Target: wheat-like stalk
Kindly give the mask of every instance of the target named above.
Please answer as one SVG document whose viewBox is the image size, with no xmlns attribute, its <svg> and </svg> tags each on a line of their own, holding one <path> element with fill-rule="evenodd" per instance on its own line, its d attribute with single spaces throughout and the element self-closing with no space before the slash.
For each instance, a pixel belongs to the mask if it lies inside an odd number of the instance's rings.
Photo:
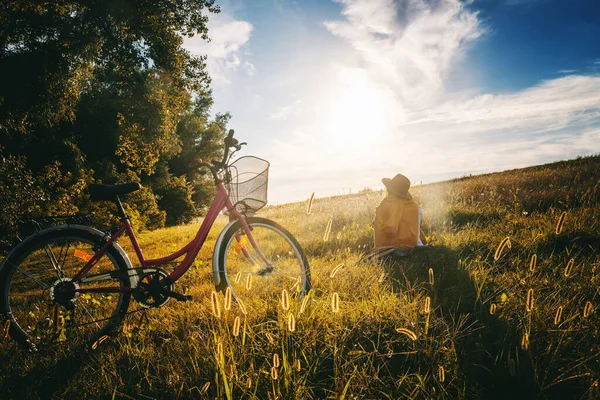
<svg viewBox="0 0 600 400">
<path fill-rule="evenodd" d="M 443 383 L 445 380 L 445 370 L 443 366 L 441 365 L 439 366 L 438 367 L 438 378 L 439 382 Z"/>
<path fill-rule="evenodd" d="M 241 318 L 238 316 L 236 316 L 236 317 L 234 320 L 232 333 L 234 337 L 237 337 L 239 334 L 241 323 Z"/>
<path fill-rule="evenodd" d="M 337 313 L 339 310 L 339 296 L 337 292 L 334 292 L 332 296 L 331 305 L 332 312 Z"/>
<path fill-rule="evenodd" d="M 574 265 L 574 260 L 572 257 L 568 262 L 566 266 L 564 271 L 564 275 L 565 277 L 569 277 L 571 275 Z"/>
<path fill-rule="evenodd" d="M 272 380 L 277 380 L 278 378 L 278 372 L 277 367 L 272 367 L 271 370 L 271 376 Z"/>
<path fill-rule="evenodd" d="M 314 192 L 313 192 L 310 197 L 309 201 L 308 202 L 306 212 L 308 216 L 311 212 L 313 202 L 315 194 Z"/>
<path fill-rule="evenodd" d="M 556 311 L 554 321 L 554 325 L 559 325 L 562 317 L 563 307 L 561 306 L 559 306 Z"/>
<path fill-rule="evenodd" d="M 560 216 L 557 222 L 555 230 L 555 234 L 557 235 L 561 233 L 563 229 L 565 220 L 567 213 L 565 210 Z"/>
<path fill-rule="evenodd" d="M 302 301 L 301 304 L 299 312 L 301 315 L 305 311 L 308 304 L 309 298 L 309 297 L 307 294 Z"/>
<path fill-rule="evenodd" d="M 330 219 L 327 224 L 323 238 L 323 241 L 326 242 L 330 239 L 329 238 L 331 231 L 333 221 L 334 220 Z"/>
<path fill-rule="evenodd" d="M 430 304 L 431 300 L 429 296 L 428 295 L 425 299 L 424 304 L 423 311 L 425 314 L 429 314 L 430 310 Z"/>
<path fill-rule="evenodd" d="M 587 318 L 593 311 L 593 306 L 591 302 L 590 301 L 586 301 L 583 312 L 583 318 Z"/>
<path fill-rule="evenodd" d="M 532 312 L 534 308 L 534 292 L 533 288 L 530 288 L 527 293 L 526 311 L 528 312 Z"/>
<path fill-rule="evenodd" d="M 537 255 L 535 254 L 533 254 L 531 258 L 529 268 L 531 272 L 534 272 L 536 268 L 537 262 Z"/>
<path fill-rule="evenodd" d="M 333 278 L 337 273 L 340 270 L 345 266 L 343 265 L 345 264 L 341 263 L 334 268 L 330 274 L 330 278 Z"/>
<path fill-rule="evenodd" d="M 91 348 L 94 350 L 96 350 L 99 345 L 103 342 L 109 338 L 109 336 L 107 335 L 103 335 L 92 344 Z"/>
<path fill-rule="evenodd" d="M 417 340 L 417 336 L 412 330 L 405 328 L 396 328 L 396 331 L 405 335 L 411 339 L 411 340 L 415 341 Z"/>
<path fill-rule="evenodd" d="M 275 367 L 279 367 L 280 365 L 280 359 L 278 353 L 274 353 L 273 356 L 273 366 Z"/>
<path fill-rule="evenodd" d="M 221 311 L 217 293 L 214 290 L 211 294 L 211 299 L 212 313 L 215 318 L 220 318 L 221 316 Z"/>
<path fill-rule="evenodd" d="M 248 273 L 246 280 L 246 290 L 249 291 L 251 290 L 252 286 L 252 280 L 253 278 L 251 273 Z"/>
<path fill-rule="evenodd" d="M 201 393 L 203 393 L 207 392 L 210 386 L 210 382 L 206 382 L 201 389 Z"/>
<path fill-rule="evenodd" d="M 293 332 L 296 330 L 296 321 L 293 313 L 290 313 L 288 317 L 288 331 Z"/>
<path fill-rule="evenodd" d="M 521 345 L 522 349 L 527 350 L 529 347 L 529 334 L 528 332 L 524 332 L 522 336 Z"/>
<path fill-rule="evenodd" d="M 490 315 L 494 315 L 496 313 L 497 307 L 495 303 L 493 303 L 490 305 L 490 309 L 489 311 Z"/>
<path fill-rule="evenodd" d="M 505 237 L 500 243 L 497 248 L 494 255 L 494 260 L 496 260 L 500 259 L 505 249 L 506 248 L 510 249 L 511 247 L 510 237 Z"/>
<path fill-rule="evenodd" d="M 227 286 L 224 298 L 224 309 L 225 311 L 229 311 L 231 309 L 232 301 L 232 294 L 231 287 Z"/>
<path fill-rule="evenodd" d="M 429 284 L 432 285 L 436 282 L 435 281 L 434 272 L 432 268 L 429 268 L 428 272 L 428 276 Z"/>
<path fill-rule="evenodd" d="M 289 301 L 289 295 L 287 290 L 285 289 L 283 289 L 281 295 L 281 303 L 282 309 L 286 311 L 288 310 L 290 306 Z"/>
</svg>

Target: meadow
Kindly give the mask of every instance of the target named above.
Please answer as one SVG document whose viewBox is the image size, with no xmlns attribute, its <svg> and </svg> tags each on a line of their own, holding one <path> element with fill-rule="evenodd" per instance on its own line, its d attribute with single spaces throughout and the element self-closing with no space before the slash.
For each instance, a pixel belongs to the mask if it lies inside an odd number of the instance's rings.
<svg viewBox="0 0 600 400">
<path fill-rule="evenodd" d="M 220 313 L 215 312 L 211 263 L 215 237 L 227 221 L 224 216 L 213 229 L 192 270 L 175 287 L 195 299 L 185 303 L 170 301 L 163 308 L 129 314 L 120 332 L 89 349 L 67 349 L 26 353 L 7 337 L 0 338 L 0 399 L 46 398 L 180 399 L 247 398 L 265 399 L 424 398 L 504 398 L 594 399 L 600 397 L 600 155 L 569 161 L 412 187 L 412 194 L 425 208 L 425 231 L 432 246 L 416 250 L 404 259 L 386 262 L 368 261 L 360 256 L 372 246 L 374 209 L 386 193 L 366 189 L 352 195 L 315 199 L 286 205 L 266 207 L 258 215 L 277 221 L 293 233 L 306 251 L 311 267 L 313 289 L 305 303 L 291 302 L 288 307 L 273 299 L 245 314 L 238 306 L 223 307 L 223 293 L 216 295 Z M 196 233 L 198 224 L 141 233 L 140 237 L 146 256 L 155 257 L 176 250 Z"/>
</svg>

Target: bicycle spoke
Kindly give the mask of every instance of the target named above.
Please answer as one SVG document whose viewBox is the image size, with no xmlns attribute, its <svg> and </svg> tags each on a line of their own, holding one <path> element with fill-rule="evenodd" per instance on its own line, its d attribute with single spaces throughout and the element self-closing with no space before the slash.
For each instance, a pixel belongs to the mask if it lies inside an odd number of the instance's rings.
<svg viewBox="0 0 600 400">
<path fill-rule="evenodd" d="M 60 269 L 58 262 L 54 253 L 49 245 L 45 245 L 44 248 L 51 264 L 55 271 L 57 275 L 57 278 L 60 279 L 64 278 L 64 275 Z"/>
<path fill-rule="evenodd" d="M 52 284 L 48 284 L 37 278 L 33 275 L 22 268 L 17 266 L 17 270 L 27 277 L 30 278 L 37 283 L 42 289 L 46 290 L 50 288 Z"/>
</svg>

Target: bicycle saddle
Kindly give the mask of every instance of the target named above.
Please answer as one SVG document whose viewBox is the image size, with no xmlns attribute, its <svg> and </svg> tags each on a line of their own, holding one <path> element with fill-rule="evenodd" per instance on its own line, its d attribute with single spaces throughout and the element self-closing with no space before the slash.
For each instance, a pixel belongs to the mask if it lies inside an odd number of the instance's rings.
<svg viewBox="0 0 600 400">
<path fill-rule="evenodd" d="M 136 191 L 140 189 L 141 185 L 136 182 L 129 182 L 131 183 L 112 185 L 114 184 L 88 184 L 88 190 L 92 201 L 99 200 L 114 200 L 115 196 L 122 195 Z"/>
</svg>

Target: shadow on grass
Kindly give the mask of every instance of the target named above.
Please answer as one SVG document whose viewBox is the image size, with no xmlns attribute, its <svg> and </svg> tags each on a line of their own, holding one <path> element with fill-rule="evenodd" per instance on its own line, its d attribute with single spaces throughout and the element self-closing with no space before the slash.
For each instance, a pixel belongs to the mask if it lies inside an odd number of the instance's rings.
<svg viewBox="0 0 600 400">
<path fill-rule="evenodd" d="M 13 357 L 13 362 L 26 357 L 35 358 L 35 366 L 29 369 L 24 376 L 17 366 L 8 367 L 15 372 L 9 375 L 3 365 L 4 382 L 0 391 L 0 399 L 29 399 L 62 398 L 67 390 L 73 377 L 80 373 L 84 367 L 96 358 L 87 345 L 71 350 L 67 355 L 63 354 L 61 358 L 53 360 L 50 353 L 30 353 L 24 350 Z M 86 398 L 86 394 L 81 394 L 81 398 Z M 95 379 L 91 375 L 88 379 Z"/>
<path fill-rule="evenodd" d="M 447 325 L 458 328 L 453 339 L 458 361 L 458 373 L 462 375 L 460 381 L 471 383 L 464 393 L 469 397 L 491 399 L 533 398 L 542 395 L 535 382 L 533 370 L 526 352 L 520 348 L 521 337 L 496 316 L 489 313 L 489 305 L 481 303 L 475 286 L 468 272 L 460 268 L 459 259 L 456 253 L 444 246 L 415 248 L 411 254 L 403 258 L 381 262 L 387 273 L 392 278 L 397 291 L 403 291 L 419 288 L 426 290 L 431 298 L 432 310 L 446 320 Z M 433 284 L 430 283 L 430 268 L 433 272 Z"/>
</svg>

